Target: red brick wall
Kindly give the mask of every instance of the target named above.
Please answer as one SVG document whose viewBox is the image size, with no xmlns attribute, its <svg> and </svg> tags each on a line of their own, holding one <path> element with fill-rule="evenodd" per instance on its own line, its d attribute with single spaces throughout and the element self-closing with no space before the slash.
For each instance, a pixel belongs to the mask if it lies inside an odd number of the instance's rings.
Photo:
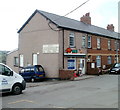
<svg viewBox="0 0 120 110">
<path fill-rule="evenodd" d="M 112 63 L 114 63 L 115 53 L 116 55 L 115 46 L 115 40 L 114 39 L 106 38 L 98 36 L 92 35 L 91 41 L 92 45 L 91 44 L 91 49 L 88 49 L 88 55 L 91 55 L 91 61 L 96 61 L 96 56 L 100 55 L 101 57 L 101 63 L 102 67 L 103 65 L 107 65 L 108 64 L 108 60 L 107 57 L 110 56 L 112 57 Z M 97 49 L 97 38 L 100 38 L 101 40 L 101 48 L 99 49 Z M 109 51 L 108 46 L 108 40 L 112 41 L 111 42 L 111 48 Z"/>
</svg>

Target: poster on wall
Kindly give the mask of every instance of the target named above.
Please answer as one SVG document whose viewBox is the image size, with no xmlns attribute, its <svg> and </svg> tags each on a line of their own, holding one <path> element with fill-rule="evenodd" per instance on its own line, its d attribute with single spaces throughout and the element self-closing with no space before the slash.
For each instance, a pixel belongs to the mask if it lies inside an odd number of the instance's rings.
<svg viewBox="0 0 120 110">
<path fill-rule="evenodd" d="M 43 45 L 43 53 L 59 53 L 59 44 L 46 44 L 48 45 Z"/>
</svg>

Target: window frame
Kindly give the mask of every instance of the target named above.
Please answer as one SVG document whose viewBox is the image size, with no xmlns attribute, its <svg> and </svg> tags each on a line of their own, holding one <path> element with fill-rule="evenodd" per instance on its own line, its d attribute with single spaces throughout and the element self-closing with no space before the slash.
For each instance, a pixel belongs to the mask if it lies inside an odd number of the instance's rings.
<svg viewBox="0 0 120 110">
<path fill-rule="evenodd" d="M 90 40 L 88 39 L 87 38 L 88 43 L 87 41 L 87 46 L 88 48 L 92 48 L 92 47 L 91 43 L 92 45 L 91 40 L 92 36 L 91 38 L 91 36 L 87 36 L 90 38 Z M 88 45 L 90 42 L 90 46 Z"/>
<path fill-rule="evenodd" d="M 75 33 L 74 32 L 70 32 L 69 37 L 69 47 L 75 47 Z M 71 40 L 72 40 L 72 41 L 71 42 Z"/>
<path fill-rule="evenodd" d="M 111 40 L 108 40 L 108 50 L 111 50 Z"/>
<path fill-rule="evenodd" d="M 38 54 L 37 53 L 33 53 L 32 56 L 32 63 L 33 65 L 37 65 L 38 63 Z M 35 59 L 35 57 L 36 57 L 36 58 Z"/>
<path fill-rule="evenodd" d="M 72 70 L 76 69 L 76 58 L 68 58 L 67 61 L 67 69 L 72 69 Z M 71 67 L 70 66 L 70 65 L 68 61 L 70 60 L 74 60 L 74 65 L 73 63 Z M 73 65 L 74 67 L 73 69 L 72 67 Z M 72 62 L 71 61 L 71 63 L 72 63 Z"/>
<path fill-rule="evenodd" d="M 19 63 L 20 67 L 24 67 L 24 55 L 22 54 L 20 54 L 19 57 L 20 62 Z"/>
<path fill-rule="evenodd" d="M 100 56 L 96 56 L 96 65 L 97 67 L 101 67 L 101 61 L 101 56 L 99 55 Z M 97 62 L 99 61 L 99 63 Z M 99 66 L 98 64 L 99 64 L 100 64 Z"/>
<path fill-rule="evenodd" d="M 101 38 L 97 38 L 97 49 L 101 49 Z"/>
<path fill-rule="evenodd" d="M 107 62 L 108 64 L 112 64 L 112 57 L 110 56 L 107 57 Z"/>
<path fill-rule="evenodd" d="M 18 57 L 14 57 L 14 66 L 19 66 L 19 58 Z"/>
<path fill-rule="evenodd" d="M 82 37 L 82 48 L 86 48 L 86 36 L 84 34 Z"/>
</svg>

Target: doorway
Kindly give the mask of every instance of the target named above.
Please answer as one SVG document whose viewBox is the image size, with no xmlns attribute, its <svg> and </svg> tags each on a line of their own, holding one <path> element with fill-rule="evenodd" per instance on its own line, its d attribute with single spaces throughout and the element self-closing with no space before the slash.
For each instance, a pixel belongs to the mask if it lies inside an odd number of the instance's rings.
<svg viewBox="0 0 120 110">
<path fill-rule="evenodd" d="M 85 59 L 80 59 L 80 68 L 78 69 L 80 69 L 82 74 L 85 74 Z"/>
</svg>

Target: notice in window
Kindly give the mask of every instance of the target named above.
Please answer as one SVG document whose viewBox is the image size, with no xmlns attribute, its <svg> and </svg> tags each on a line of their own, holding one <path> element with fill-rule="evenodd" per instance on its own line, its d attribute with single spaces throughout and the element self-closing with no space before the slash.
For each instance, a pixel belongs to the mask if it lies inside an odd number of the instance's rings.
<svg viewBox="0 0 120 110">
<path fill-rule="evenodd" d="M 59 44 L 50 44 L 48 45 L 43 45 L 43 53 L 59 53 Z"/>
<path fill-rule="evenodd" d="M 95 68 L 95 63 L 91 63 L 91 68 Z"/>
</svg>

